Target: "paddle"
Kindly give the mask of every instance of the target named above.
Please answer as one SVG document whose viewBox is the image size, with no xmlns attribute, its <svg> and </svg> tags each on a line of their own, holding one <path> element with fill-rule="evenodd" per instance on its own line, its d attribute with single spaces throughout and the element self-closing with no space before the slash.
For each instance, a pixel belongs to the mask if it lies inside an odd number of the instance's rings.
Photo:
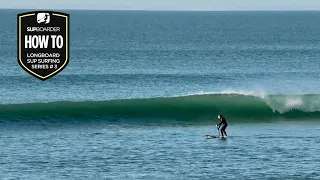
<svg viewBox="0 0 320 180">
<path fill-rule="evenodd" d="M 221 128 L 217 125 L 216 125 L 218 132 L 220 138 L 220 133 L 219 128 Z"/>
</svg>

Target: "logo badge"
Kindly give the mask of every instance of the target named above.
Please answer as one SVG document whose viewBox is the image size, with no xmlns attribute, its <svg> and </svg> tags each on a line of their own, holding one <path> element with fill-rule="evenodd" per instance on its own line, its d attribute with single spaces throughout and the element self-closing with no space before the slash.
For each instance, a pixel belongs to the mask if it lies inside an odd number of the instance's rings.
<svg viewBox="0 0 320 180">
<path fill-rule="evenodd" d="M 37 78 L 45 80 L 61 72 L 67 65 L 69 61 L 69 14 L 59 12 L 47 11 L 33 11 L 20 14 L 17 15 L 18 27 L 18 63 L 25 71 Z"/>
</svg>

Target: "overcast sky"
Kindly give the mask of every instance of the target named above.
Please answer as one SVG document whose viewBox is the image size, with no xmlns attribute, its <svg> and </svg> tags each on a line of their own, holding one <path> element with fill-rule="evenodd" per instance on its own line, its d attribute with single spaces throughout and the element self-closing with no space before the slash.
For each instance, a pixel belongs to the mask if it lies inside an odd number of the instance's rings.
<svg viewBox="0 0 320 180">
<path fill-rule="evenodd" d="M 122 10 L 219 10 L 217 11 L 224 10 L 320 10 L 320 0 L 52 0 L 48 1 L 44 0 L 0 0 L 0 8 L 45 9 L 99 9 Z"/>
</svg>

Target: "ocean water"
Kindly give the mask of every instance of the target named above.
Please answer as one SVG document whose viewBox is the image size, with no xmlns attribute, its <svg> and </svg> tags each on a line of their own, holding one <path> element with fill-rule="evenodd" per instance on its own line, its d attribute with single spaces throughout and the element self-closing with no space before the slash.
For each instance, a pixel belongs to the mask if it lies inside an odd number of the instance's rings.
<svg viewBox="0 0 320 180">
<path fill-rule="evenodd" d="M 46 81 L 41 81 L 29 75 L 17 63 L 17 32 L 16 15 L 29 10 L 0 10 L 0 146 L 0 179 L 320 179 L 319 166 L 320 132 L 320 12 L 178 12 L 142 11 L 63 11 L 70 14 L 70 62 L 62 72 Z M 206 140 L 204 134 L 218 135 L 216 118 L 219 113 L 223 114 L 229 123 L 227 140 L 214 139 Z"/>
</svg>

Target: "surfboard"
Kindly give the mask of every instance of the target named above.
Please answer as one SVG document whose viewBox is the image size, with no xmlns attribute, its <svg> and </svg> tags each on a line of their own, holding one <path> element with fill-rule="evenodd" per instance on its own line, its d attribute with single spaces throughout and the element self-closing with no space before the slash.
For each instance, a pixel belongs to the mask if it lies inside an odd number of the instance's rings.
<svg viewBox="0 0 320 180">
<path fill-rule="evenodd" d="M 226 139 L 227 137 L 218 136 L 214 135 L 205 135 L 206 137 L 206 139 L 212 139 L 216 138 L 221 139 Z"/>
</svg>

